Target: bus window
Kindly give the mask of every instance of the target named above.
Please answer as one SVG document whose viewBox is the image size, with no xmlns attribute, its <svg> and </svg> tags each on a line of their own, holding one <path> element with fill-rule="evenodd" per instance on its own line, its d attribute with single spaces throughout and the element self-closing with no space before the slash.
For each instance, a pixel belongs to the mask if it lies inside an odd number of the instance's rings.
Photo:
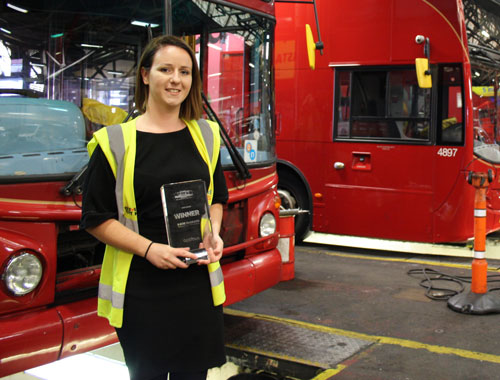
<svg viewBox="0 0 500 380">
<path fill-rule="evenodd" d="M 430 104 L 430 91 L 419 87 L 413 70 L 409 71 L 394 71 L 390 73 L 389 88 L 390 92 L 389 97 L 389 116 L 395 118 L 406 118 L 404 119 L 395 121 L 402 139 L 422 139 L 429 140 Z"/>
<path fill-rule="evenodd" d="M 351 89 L 350 82 L 350 72 L 346 71 L 341 71 L 338 76 L 339 100 L 338 114 L 337 121 L 337 137 L 349 137 L 349 131 L 350 109 L 350 93 Z"/>
<path fill-rule="evenodd" d="M 418 86 L 417 78 L 414 70 L 391 70 L 372 70 L 368 71 L 354 70 L 339 70 L 337 74 L 337 115 L 336 138 L 367 139 L 396 139 L 408 142 L 428 142 L 430 138 L 429 130 L 430 122 L 430 89 L 423 89 Z"/>
<path fill-rule="evenodd" d="M 452 66 L 446 65 L 439 68 L 439 88 L 440 94 L 438 107 L 440 114 L 438 118 L 437 135 L 437 143 L 440 145 L 463 145 L 464 141 L 463 106 L 462 72 L 459 66 Z"/>
</svg>

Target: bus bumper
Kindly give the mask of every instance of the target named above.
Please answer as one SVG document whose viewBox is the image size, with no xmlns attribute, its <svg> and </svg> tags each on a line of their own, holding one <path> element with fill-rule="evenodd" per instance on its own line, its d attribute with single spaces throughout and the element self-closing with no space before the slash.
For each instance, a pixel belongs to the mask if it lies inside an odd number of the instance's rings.
<svg viewBox="0 0 500 380">
<path fill-rule="evenodd" d="M 117 341 L 115 330 L 109 325 L 107 320 L 97 316 L 97 301 L 95 297 L 58 306 L 10 315 L 0 316 L 0 377 L 19 372 L 79 353 L 86 352 L 113 343 Z"/>
</svg>

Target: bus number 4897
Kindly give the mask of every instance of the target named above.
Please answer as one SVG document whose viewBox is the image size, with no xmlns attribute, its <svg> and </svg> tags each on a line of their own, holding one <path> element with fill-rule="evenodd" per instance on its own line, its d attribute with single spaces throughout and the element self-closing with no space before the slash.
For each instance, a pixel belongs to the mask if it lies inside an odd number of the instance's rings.
<svg viewBox="0 0 500 380">
<path fill-rule="evenodd" d="M 456 148 L 440 148 L 436 154 L 442 157 L 455 157 L 456 154 L 458 149 Z"/>
</svg>

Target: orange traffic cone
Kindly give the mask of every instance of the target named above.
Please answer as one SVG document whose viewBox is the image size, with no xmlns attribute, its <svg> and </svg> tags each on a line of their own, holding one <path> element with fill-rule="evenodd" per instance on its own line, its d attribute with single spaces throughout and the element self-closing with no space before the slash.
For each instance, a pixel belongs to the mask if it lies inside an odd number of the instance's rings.
<svg viewBox="0 0 500 380">
<path fill-rule="evenodd" d="M 486 190 L 494 178 L 490 169 L 487 174 L 483 173 L 468 172 L 468 182 L 475 187 L 474 230 L 474 257 L 472 263 L 472 279 L 470 293 L 460 293 L 452 297 L 448 301 L 448 306 L 455 311 L 470 314 L 479 314 L 496 313 L 500 312 L 500 299 L 496 299 L 495 295 L 488 293 L 487 284 L 487 263 L 485 258 L 486 242 Z"/>
</svg>

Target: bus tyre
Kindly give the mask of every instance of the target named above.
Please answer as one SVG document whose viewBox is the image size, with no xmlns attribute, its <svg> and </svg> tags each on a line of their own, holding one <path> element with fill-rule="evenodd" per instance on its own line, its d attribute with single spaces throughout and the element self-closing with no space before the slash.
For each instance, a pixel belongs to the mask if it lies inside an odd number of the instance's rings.
<svg viewBox="0 0 500 380">
<path fill-rule="evenodd" d="M 298 208 L 304 210 L 309 210 L 309 202 L 306 190 L 304 184 L 292 174 L 286 171 L 280 171 L 278 175 L 279 176 L 278 189 L 282 203 L 281 207 L 284 209 L 293 209 Z M 309 231 L 311 213 L 301 213 L 295 217 L 295 241 L 302 241 L 306 236 Z"/>
</svg>

